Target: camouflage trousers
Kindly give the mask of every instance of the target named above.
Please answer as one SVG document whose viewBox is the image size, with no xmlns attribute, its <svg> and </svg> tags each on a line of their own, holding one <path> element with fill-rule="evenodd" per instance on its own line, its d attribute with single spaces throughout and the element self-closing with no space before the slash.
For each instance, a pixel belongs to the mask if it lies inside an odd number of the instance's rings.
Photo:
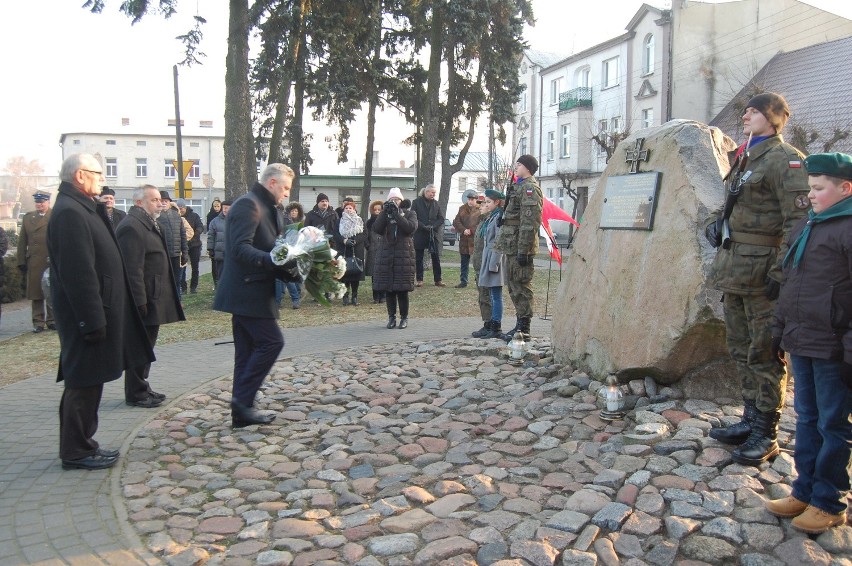
<svg viewBox="0 0 852 566">
<path fill-rule="evenodd" d="M 775 302 L 768 299 L 763 295 L 746 296 L 724 293 L 725 319 L 728 351 L 736 364 L 741 381 L 742 397 L 748 400 L 755 400 L 757 409 L 764 413 L 783 409 L 787 377 L 785 372 L 771 357 L 771 329 Z"/>
<path fill-rule="evenodd" d="M 490 321 L 492 317 L 492 307 L 490 293 L 490 289 L 486 287 L 481 287 L 477 286 L 478 294 L 478 301 L 481 317 L 484 323 Z"/>
<path fill-rule="evenodd" d="M 532 317 L 534 304 L 534 297 L 531 283 L 533 278 L 534 268 L 532 261 L 525 266 L 520 266 L 514 258 L 508 258 L 507 265 L 506 283 L 508 288 L 509 295 L 515 308 L 517 318 Z"/>
</svg>

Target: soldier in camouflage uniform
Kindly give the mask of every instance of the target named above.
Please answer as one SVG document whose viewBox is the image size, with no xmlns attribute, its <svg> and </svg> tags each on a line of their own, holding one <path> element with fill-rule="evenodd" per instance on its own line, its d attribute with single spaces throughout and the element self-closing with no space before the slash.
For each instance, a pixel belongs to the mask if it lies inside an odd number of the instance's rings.
<svg viewBox="0 0 852 566">
<path fill-rule="evenodd" d="M 515 332 L 521 332 L 524 340 L 529 340 L 531 319 L 533 314 L 533 302 L 532 280 L 534 269 L 533 260 L 539 246 L 538 234 L 542 221 L 543 195 L 539 184 L 534 175 L 538 168 L 538 161 L 531 155 L 526 154 L 519 157 L 515 165 L 516 184 L 509 187 L 499 236 L 494 246 L 495 250 L 504 254 L 507 261 L 507 275 L 506 280 L 510 297 L 516 310 L 517 322 L 515 328 L 503 335 L 504 339 L 509 340 Z"/>
<path fill-rule="evenodd" d="M 739 464 L 756 466 L 778 454 L 777 431 L 786 385 L 786 371 L 771 357 L 771 333 L 772 317 L 782 278 L 780 263 L 786 252 L 786 236 L 809 207 L 807 173 L 802 167 L 804 156 L 794 147 L 784 142 L 780 133 L 789 118 L 789 109 L 783 97 L 773 93 L 762 93 L 749 100 L 743 119 L 744 134 L 752 136 L 750 148 L 739 148 L 734 170 L 748 152 L 748 159 L 741 176 L 743 188 L 731 211 L 728 221 L 731 241 L 728 247 L 719 247 L 711 269 L 713 285 L 723 292 L 728 349 L 737 366 L 744 402 L 744 413 L 741 421 L 729 427 L 711 429 L 710 436 L 724 443 L 741 445 L 733 451 L 733 460 Z M 707 237 L 715 247 L 721 242 L 718 225 L 712 217 L 707 226 Z"/>
</svg>

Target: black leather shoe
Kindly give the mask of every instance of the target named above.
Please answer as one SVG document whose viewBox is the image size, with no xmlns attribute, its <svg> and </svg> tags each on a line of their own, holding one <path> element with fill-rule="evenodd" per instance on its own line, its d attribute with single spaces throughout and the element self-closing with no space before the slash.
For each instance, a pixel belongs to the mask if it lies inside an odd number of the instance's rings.
<svg viewBox="0 0 852 566">
<path fill-rule="evenodd" d="M 275 418 L 275 414 L 262 414 L 252 407 L 248 407 L 235 402 L 231 402 L 232 414 L 232 428 L 238 428 L 258 424 L 270 424 Z"/>
<path fill-rule="evenodd" d="M 96 455 L 101 456 L 105 458 L 109 458 L 116 459 L 120 456 L 120 451 L 117 449 L 112 449 L 98 448 L 96 451 Z"/>
<path fill-rule="evenodd" d="M 396 327 L 396 317 L 394 316 L 389 316 L 389 318 L 388 322 L 386 326 L 387 329 L 392 329 Z"/>
<path fill-rule="evenodd" d="M 117 458 L 106 457 L 96 453 L 91 456 L 75 460 L 62 460 L 62 468 L 66 470 L 74 469 L 93 470 L 109 468 L 113 466 L 117 462 Z"/>
<path fill-rule="evenodd" d="M 130 406 L 138 407 L 143 408 L 154 408 L 159 406 L 162 404 L 162 400 L 151 396 L 145 398 L 140 400 L 126 400 L 126 404 Z"/>
<path fill-rule="evenodd" d="M 399 329 L 404 329 L 408 327 L 408 321 L 407 317 L 402 317 L 399 323 Z"/>
<path fill-rule="evenodd" d="M 153 397 L 155 399 L 162 401 L 166 399 L 167 397 L 166 395 L 152 390 L 148 391 L 149 396 Z"/>
</svg>

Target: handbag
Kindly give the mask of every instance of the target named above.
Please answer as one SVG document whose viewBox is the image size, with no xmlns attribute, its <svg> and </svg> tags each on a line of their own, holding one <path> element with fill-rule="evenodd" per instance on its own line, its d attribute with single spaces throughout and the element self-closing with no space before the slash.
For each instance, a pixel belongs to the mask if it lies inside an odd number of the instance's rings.
<svg viewBox="0 0 852 566">
<path fill-rule="evenodd" d="M 353 255 L 354 256 L 348 256 L 345 258 L 346 262 L 346 269 L 344 277 L 348 278 L 362 275 L 364 271 L 364 267 L 363 260 Z"/>
</svg>

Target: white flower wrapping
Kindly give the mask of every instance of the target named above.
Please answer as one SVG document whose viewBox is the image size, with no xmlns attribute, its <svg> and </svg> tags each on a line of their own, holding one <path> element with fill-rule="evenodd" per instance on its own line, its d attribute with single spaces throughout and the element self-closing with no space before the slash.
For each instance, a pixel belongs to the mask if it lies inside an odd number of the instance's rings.
<svg viewBox="0 0 852 566">
<path fill-rule="evenodd" d="M 326 294 L 336 298 L 342 297 L 346 291 L 345 286 L 338 281 L 346 273 L 346 261 L 331 248 L 324 232 L 316 227 L 305 227 L 298 230 L 292 229 L 277 238 L 274 247 L 269 253 L 274 264 L 281 266 L 295 258 L 297 269 L 309 294 L 322 304 L 329 305 Z"/>
</svg>

